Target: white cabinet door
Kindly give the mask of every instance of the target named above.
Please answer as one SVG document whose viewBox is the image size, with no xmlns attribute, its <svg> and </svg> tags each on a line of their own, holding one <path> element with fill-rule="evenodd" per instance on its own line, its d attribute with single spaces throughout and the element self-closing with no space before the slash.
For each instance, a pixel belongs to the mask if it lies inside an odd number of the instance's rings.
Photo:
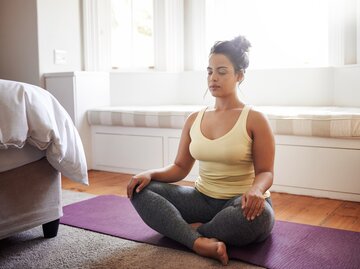
<svg viewBox="0 0 360 269">
<path fill-rule="evenodd" d="M 94 168 L 97 169 L 117 172 L 130 173 L 137 173 L 144 170 L 163 167 L 164 158 L 163 153 L 163 136 L 157 136 L 136 135 L 118 134 L 98 133 L 93 137 L 94 155 Z"/>
<path fill-rule="evenodd" d="M 304 188 L 327 191 L 331 191 L 349 193 L 360 193 L 360 150 L 353 149 L 326 148 L 318 147 L 276 145 L 275 173 L 274 184 L 278 185 Z"/>
</svg>

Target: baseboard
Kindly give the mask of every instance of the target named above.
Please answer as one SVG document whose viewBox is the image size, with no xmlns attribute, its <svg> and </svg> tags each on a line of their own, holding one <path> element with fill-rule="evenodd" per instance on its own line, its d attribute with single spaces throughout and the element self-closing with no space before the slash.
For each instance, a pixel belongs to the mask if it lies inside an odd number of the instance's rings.
<svg viewBox="0 0 360 269">
<path fill-rule="evenodd" d="M 340 192 L 328 190 L 324 190 L 308 188 L 299 187 L 287 186 L 275 184 L 271 187 L 270 191 L 277 192 L 293 194 L 298 195 L 303 195 L 317 197 L 325 198 L 342 200 L 360 202 L 360 194 L 354 193 Z"/>
</svg>

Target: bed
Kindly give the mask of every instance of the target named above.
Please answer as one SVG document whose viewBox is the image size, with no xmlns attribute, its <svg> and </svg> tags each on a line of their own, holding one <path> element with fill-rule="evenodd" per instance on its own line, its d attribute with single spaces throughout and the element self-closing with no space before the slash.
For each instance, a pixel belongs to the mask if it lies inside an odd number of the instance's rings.
<svg viewBox="0 0 360 269">
<path fill-rule="evenodd" d="M 88 184 L 87 168 L 84 151 L 80 137 L 70 117 L 64 109 L 50 93 L 40 87 L 20 82 L 5 80 L 0 80 L 0 240 L 19 232 L 41 225 L 43 226 L 44 237 L 49 238 L 56 236 L 58 231 L 59 219 L 62 215 L 61 196 L 61 174 L 79 183 Z"/>
</svg>

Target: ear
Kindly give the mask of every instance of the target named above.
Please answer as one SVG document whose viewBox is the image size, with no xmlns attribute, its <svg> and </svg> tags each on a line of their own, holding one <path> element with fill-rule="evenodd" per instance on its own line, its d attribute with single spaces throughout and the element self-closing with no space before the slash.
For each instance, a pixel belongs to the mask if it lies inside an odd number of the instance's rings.
<svg viewBox="0 0 360 269">
<path fill-rule="evenodd" d="M 236 80 L 237 78 L 237 82 L 242 82 L 244 78 L 244 74 L 243 70 L 239 70 L 241 71 L 238 71 L 236 75 L 237 76 Z"/>
</svg>

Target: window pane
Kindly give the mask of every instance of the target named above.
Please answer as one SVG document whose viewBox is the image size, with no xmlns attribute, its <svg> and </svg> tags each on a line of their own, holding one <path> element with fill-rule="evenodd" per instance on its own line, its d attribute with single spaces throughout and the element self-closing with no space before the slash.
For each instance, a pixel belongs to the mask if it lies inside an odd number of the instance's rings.
<svg viewBox="0 0 360 269">
<path fill-rule="evenodd" d="M 148 68 L 154 65 L 154 46 L 153 23 L 153 0 L 112 0 L 112 14 L 111 49 L 111 58 L 113 68 L 129 69 L 134 68 Z"/>
<path fill-rule="evenodd" d="M 208 2 L 207 13 L 207 35 L 208 49 L 212 46 L 215 41 L 230 39 L 240 34 L 245 35 L 252 44 L 250 51 L 250 68 L 284 67 L 315 66 L 328 66 L 328 0 L 303 0 L 299 1 L 279 0 L 213 0 Z"/>
</svg>

